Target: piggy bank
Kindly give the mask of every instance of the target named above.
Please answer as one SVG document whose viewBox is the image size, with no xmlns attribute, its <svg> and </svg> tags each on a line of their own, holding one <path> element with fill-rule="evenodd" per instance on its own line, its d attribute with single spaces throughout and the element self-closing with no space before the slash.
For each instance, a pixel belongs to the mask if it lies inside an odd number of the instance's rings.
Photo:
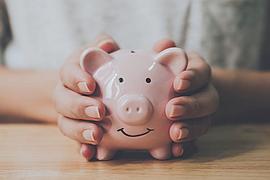
<svg viewBox="0 0 270 180">
<path fill-rule="evenodd" d="M 104 135 L 101 141 L 97 147 L 96 158 L 99 160 L 110 160 L 118 150 L 147 150 L 154 158 L 162 160 L 170 158 L 172 141 L 169 135 L 169 131 L 172 121 L 168 120 L 165 114 L 165 108 L 168 101 L 175 96 L 173 88 L 173 83 L 175 76 L 185 69 L 187 65 L 187 61 L 182 50 L 178 48 L 169 48 L 159 53 L 149 51 L 137 50 L 119 50 L 113 53 L 109 54 L 100 49 L 95 48 L 91 48 L 84 51 L 81 56 L 81 67 L 87 72 L 93 76 L 97 84 L 97 88 L 94 95 L 98 99 L 102 101 L 106 108 L 106 116 L 100 123 L 104 131 Z"/>
</svg>

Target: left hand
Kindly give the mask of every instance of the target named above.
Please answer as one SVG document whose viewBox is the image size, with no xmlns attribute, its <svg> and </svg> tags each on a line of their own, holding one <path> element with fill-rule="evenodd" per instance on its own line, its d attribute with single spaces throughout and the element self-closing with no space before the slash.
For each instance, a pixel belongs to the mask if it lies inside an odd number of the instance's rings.
<svg viewBox="0 0 270 180">
<path fill-rule="evenodd" d="M 194 52 L 186 52 L 186 57 L 188 61 L 187 69 L 179 74 L 175 79 L 173 84 L 175 92 L 181 96 L 176 97 L 172 99 L 167 103 L 166 108 L 166 114 L 168 118 L 174 122 L 170 129 L 170 136 L 173 142 L 172 149 L 172 153 L 176 158 L 182 155 L 184 151 L 181 143 L 185 141 L 190 141 L 195 139 L 202 135 L 206 132 L 209 127 L 211 122 L 209 116 L 216 111 L 219 103 L 219 97 L 217 91 L 211 83 L 211 69 L 209 65 L 204 61 L 204 59 Z M 163 39 L 154 45 L 154 50 L 158 52 L 171 47 L 175 47 L 175 43 L 171 40 L 167 39 Z"/>
</svg>

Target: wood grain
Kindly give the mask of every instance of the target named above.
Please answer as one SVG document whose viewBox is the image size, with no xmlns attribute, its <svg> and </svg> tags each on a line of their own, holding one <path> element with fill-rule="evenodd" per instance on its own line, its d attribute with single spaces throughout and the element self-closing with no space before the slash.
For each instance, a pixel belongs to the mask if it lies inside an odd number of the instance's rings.
<svg viewBox="0 0 270 180">
<path fill-rule="evenodd" d="M 116 160 L 104 162 L 87 162 L 81 158 L 78 152 L 78 145 L 74 142 L 61 135 L 57 128 L 52 125 L 28 124 L 0 124 L 0 179 L 92 179 L 90 180 L 103 179 L 117 180 L 126 179 L 130 180 L 149 179 L 252 179 L 270 179 L 270 124 L 260 124 L 238 125 L 222 126 L 213 128 L 197 142 L 198 152 L 190 155 L 185 158 L 166 161 L 159 161 L 151 159 L 147 154 L 141 152 L 137 153 L 132 152 L 128 152 L 118 155 Z"/>
</svg>

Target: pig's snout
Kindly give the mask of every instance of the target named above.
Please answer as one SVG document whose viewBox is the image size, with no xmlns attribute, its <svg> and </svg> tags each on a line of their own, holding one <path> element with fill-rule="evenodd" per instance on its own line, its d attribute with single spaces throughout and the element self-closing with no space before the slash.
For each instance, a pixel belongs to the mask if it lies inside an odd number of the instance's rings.
<svg viewBox="0 0 270 180">
<path fill-rule="evenodd" d="M 121 121 L 129 125 L 141 125 L 146 123 L 149 121 L 153 111 L 153 108 L 151 103 L 146 97 L 138 95 L 124 95 L 118 100 L 117 107 L 117 113 Z"/>
</svg>

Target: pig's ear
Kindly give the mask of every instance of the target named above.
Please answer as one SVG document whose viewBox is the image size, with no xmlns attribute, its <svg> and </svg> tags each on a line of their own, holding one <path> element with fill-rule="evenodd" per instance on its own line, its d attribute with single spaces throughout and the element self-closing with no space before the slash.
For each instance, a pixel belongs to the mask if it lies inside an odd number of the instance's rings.
<svg viewBox="0 0 270 180">
<path fill-rule="evenodd" d="M 155 60 L 157 62 L 164 66 L 168 67 L 175 75 L 177 75 L 181 72 L 186 69 L 188 61 L 185 53 L 182 49 L 173 47 L 174 48 L 169 48 L 164 50 L 158 54 L 156 55 Z"/>
<path fill-rule="evenodd" d="M 110 55 L 106 52 L 98 48 L 91 48 L 84 50 L 80 57 L 80 64 L 81 68 L 90 74 L 93 74 L 98 68 L 107 63 L 113 59 L 111 55 Z"/>
</svg>

